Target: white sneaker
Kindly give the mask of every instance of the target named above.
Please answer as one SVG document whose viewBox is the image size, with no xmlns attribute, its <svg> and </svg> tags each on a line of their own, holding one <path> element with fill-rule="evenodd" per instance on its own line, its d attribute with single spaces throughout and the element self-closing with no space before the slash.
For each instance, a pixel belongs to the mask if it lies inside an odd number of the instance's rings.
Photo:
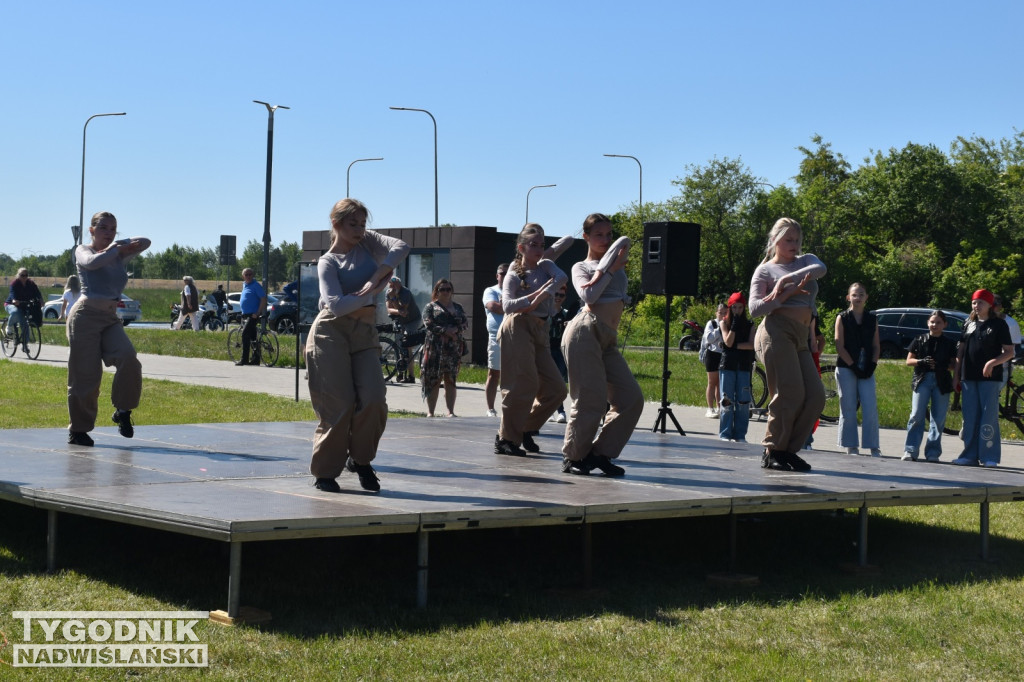
<svg viewBox="0 0 1024 682">
<path fill-rule="evenodd" d="M 908 461 L 912 460 L 916 461 L 917 457 L 913 453 L 905 451 L 901 457 L 901 461 Z"/>
<path fill-rule="evenodd" d="M 982 464 L 983 467 L 989 468 L 993 468 L 998 467 L 998 463 L 993 461 L 987 461 Z"/>
<path fill-rule="evenodd" d="M 871 456 L 874 457 L 882 457 L 882 453 L 880 449 L 876 448 L 872 448 L 874 449 L 871 449 Z"/>
<path fill-rule="evenodd" d="M 567 423 L 567 418 L 565 413 L 560 411 L 557 415 L 556 423 L 558 423 L 562 424 Z"/>
<path fill-rule="evenodd" d="M 846 454 L 851 455 L 859 455 L 860 453 L 858 448 L 856 447 L 847 447 L 846 450 Z"/>
<path fill-rule="evenodd" d="M 550 423 L 557 423 L 558 421 L 558 414 L 556 413 L 551 415 L 547 421 Z"/>
<path fill-rule="evenodd" d="M 493 409 L 488 409 L 487 413 L 486 414 L 487 417 L 498 417 L 498 416 L 497 412 Z"/>
<path fill-rule="evenodd" d="M 711 419 L 717 419 L 718 415 L 717 411 L 712 408 L 708 408 L 705 413 L 705 417 Z"/>
</svg>

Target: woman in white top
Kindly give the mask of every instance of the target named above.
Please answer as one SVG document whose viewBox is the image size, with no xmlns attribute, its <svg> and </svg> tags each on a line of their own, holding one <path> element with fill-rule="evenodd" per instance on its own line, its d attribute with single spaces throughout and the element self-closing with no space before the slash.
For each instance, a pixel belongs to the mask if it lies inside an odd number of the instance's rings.
<svg viewBox="0 0 1024 682">
<path fill-rule="evenodd" d="M 59 319 L 64 319 L 71 308 L 81 295 L 81 288 L 79 278 L 75 275 L 70 275 L 67 279 L 63 294 Z"/>
<path fill-rule="evenodd" d="M 315 433 L 310 470 L 315 479 L 314 487 L 325 492 L 341 492 L 336 478 L 346 469 L 357 474 L 362 488 L 373 493 L 381 489 L 372 465 L 387 419 L 386 389 L 380 367 L 380 347 L 376 325 L 376 297 L 387 285 L 394 269 L 407 255 L 409 248 L 405 242 L 367 230 L 368 210 L 360 201 L 347 198 L 336 203 L 331 212 L 332 242 L 330 249 L 318 261 L 320 310 L 310 329 L 305 350 L 311 404 L 319 420 Z"/>
<path fill-rule="evenodd" d="M 790 218 L 780 218 L 770 231 L 764 260 L 756 269 L 751 280 L 749 309 L 751 317 L 765 317 L 755 336 L 755 350 L 765 369 L 769 393 L 772 397 L 768 409 L 767 431 L 763 441 L 762 467 L 790 471 L 808 471 L 812 467 L 795 454 L 804 446 L 825 403 L 825 392 L 811 354 L 813 335 L 812 318 L 816 311 L 817 282 L 826 272 L 826 266 L 814 254 L 801 254 L 802 228 L 798 222 Z"/>
<path fill-rule="evenodd" d="M 572 404 L 563 445 L 563 472 L 584 476 L 597 467 L 608 477 L 624 476 L 624 469 L 611 462 L 621 454 L 643 410 L 643 395 L 637 382 L 617 347 L 617 330 L 625 303 L 629 301 L 625 268 L 630 245 L 629 237 L 621 237 L 613 243 L 613 230 L 610 218 L 596 212 L 588 216 L 583 225 L 583 237 L 588 245 L 587 259 L 575 264 L 572 269 L 572 280 L 584 307 L 568 324 L 562 337 L 562 349 L 566 360 Z"/>
</svg>

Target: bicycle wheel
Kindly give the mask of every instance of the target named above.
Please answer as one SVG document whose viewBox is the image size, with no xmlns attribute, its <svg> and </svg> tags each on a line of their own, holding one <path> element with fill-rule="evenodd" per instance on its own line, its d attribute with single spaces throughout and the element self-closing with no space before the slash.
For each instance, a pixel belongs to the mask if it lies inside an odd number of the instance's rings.
<svg viewBox="0 0 1024 682">
<path fill-rule="evenodd" d="M 228 334 L 227 345 L 228 353 L 230 360 L 237 362 L 241 360 L 242 341 L 241 332 L 241 327 L 234 327 Z"/>
<path fill-rule="evenodd" d="M 767 402 L 768 392 L 766 377 L 764 370 L 760 366 L 755 366 L 751 376 L 751 397 L 752 403 L 755 408 L 763 408 Z"/>
<path fill-rule="evenodd" d="M 951 398 L 949 407 L 947 412 L 945 424 L 943 430 L 943 434 L 958 436 L 962 427 L 962 413 L 960 397 L 960 392 L 954 391 Z"/>
<path fill-rule="evenodd" d="M 260 359 L 263 365 L 267 367 L 272 367 L 276 365 L 279 357 L 279 341 L 276 333 L 271 330 L 265 332 L 260 334 L 258 339 L 260 352 Z"/>
<path fill-rule="evenodd" d="M 1008 386 L 1009 394 L 1007 404 L 1003 409 L 1003 417 L 1015 424 L 1018 430 L 1024 432 L 1024 391 L 1018 386 L 1012 384 Z"/>
<path fill-rule="evenodd" d="M 380 359 L 382 373 L 385 381 L 391 380 L 397 371 L 401 356 L 398 347 L 393 340 L 385 336 L 381 335 L 379 338 L 381 352 Z"/>
<path fill-rule="evenodd" d="M 8 357 L 13 357 L 17 350 L 17 329 L 13 330 L 9 335 L 7 331 L 7 322 L 3 321 L 3 326 L 0 330 L 0 342 L 2 345 L 3 354 Z"/>
<path fill-rule="evenodd" d="M 837 423 L 840 415 L 838 388 L 835 373 L 835 365 L 827 364 L 821 366 L 820 376 L 825 389 L 826 402 L 824 407 L 820 416 L 820 420 L 830 423 Z"/>
<path fill-rule="evenodd" d="M 31 323 L 28 328 L 29 337 L 28 335 L 27 347 L 29 351 L 28 356 L 31 359 L 37 359 L 41 350 L 41 332 L 40 328 Z"/>
</svg>

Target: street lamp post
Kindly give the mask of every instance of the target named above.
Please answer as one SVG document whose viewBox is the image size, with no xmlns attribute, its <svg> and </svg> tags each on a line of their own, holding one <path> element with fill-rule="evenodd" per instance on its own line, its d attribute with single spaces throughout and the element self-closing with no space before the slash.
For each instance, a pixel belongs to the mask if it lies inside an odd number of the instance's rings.
<svg viewBox="0 0 1024 682">
<path fill-rule="evenodd" d="M 556 187 L 556 184 L 549 184 L 543 185 L 534 186 L 529 189 L 527 193 L 526 200 L 526 224 L 530 223 L 529 222 L 529 202 L 530 194 L 534 189 L 541 188 Z"/>
<path fill-rule="evenodd" d="M 349 184 L 350 175 L 350 171 L 352 167 L 355 163 L 367 161 L 380 161 L 384 160 L 382 156 L 377 158 L 369 158 L 357 159 L 349 164 L 346 173 L 346 198 L 350 197 Z"/>
<path fill-rule="evenodd" d="M 435 183 L 435 217 L 434 226 L 439 227 L 438 212 L 438 176 L 437 153 L 438 149 L 437 144 L 437 127 L 436 120 L 430 112 L 424 109 L 400 107 L 389 107 L 390 109 L 400 111 L 416 111 L 426 113 L 432 120 L 434 128 L 434 177 Z"/>
<path fill-rule="evenodd" d="M 614 154 L 604 154 L 605 157 L 618 158 L 626 158 L 633 159 L 638 164 L 639 170 L 639 213 L 642 223 L 643 215 L 642 190 L 642 166 L 639 160 L 635 156 Z"/>
<path fill-rule="evenodd" d="M 269 254 L 271 238 L 270 229 L 273 149 L 273 136 L 274 116 L 276 109 L 290 109 L 290 107 L 279 105 L 271 105 L 263 101 L 253 100 L 254 103 L 261 104 L 267 108 L 268 116 L 266 182 L 265 197 L 265 215 L 263 241 L 264 249 L 263 276 L 263 287 L 265 292 L 269 292 Z"/>
<path fill-rule="evenodd" d="M 81 180 L 80 203 L 80 216 L 77 230 L 72 229 L 75 240 L 72 251 L 72 266 L 74 266 L 76 261 L 75 256 L 75 248 L 82 243 L 82 236 L 84 216 L 84 182 L 85 170 L 86 148 L 86 138 L 87 126 L 91 120 L 98 117 L 115 116 L 124 116 L 127 112 L 119 112 L 115 113 L 103 113 L 90 116 L 86 121 L 83 127 L 82 161 Z"/>
</svg>

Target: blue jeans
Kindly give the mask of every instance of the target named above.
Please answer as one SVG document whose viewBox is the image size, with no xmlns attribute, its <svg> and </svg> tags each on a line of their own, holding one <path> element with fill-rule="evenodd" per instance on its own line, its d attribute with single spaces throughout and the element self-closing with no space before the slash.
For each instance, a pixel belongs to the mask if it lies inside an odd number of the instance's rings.
<svg viewBox="0 0 1024 682">
<path fill-rule="evenodd" d="M 13 335 L 14 331 L 14 326 L 17 325 L 21 330 L 21 341 L 23 345 L 27 347 L 28 337 L 28 318 L 27 314 L 18 308 L 12 305 L 8 305 L 7 309 L 9 313 L 8 323 L 6 331 L 8 335 Z"/>
<path fill-rule="evenodd" d="M 982 463 L 991 461 L 998 464 L 1001 459 L 1001 446 L 999 420 L 999 397 L 1002 384 L 998 381 L 962 381 L 961 386 L 961 401 L 963 416 L 963 434 L 964 448 L 960 458 Z"/>
<path fill-rule="evenodd" d="M 857 406 L 859 400 L 862 420 L 860 446 L 869 449 L 879 449 L 879 426 L 875 380 L 873 375 L 867 379 L 858 379 L 851 368 L 840 367 L 835 370 L 840 404 L 839 447 L 858 447 L 857 416 Z"/>
<path fill-rule="evenodd" d="M 735 370 L 719 370 L 721 395 L 720 408 L 720 437 L 728 439 L 745 440 L 749 424 L 751 396 L 751 371 Z"/>
<path fill-rule="evenodd" d="M 924 432 L 926 418 L 930 423 L 927 442 L 925 446 L 925 457 L 929 460 L 938 460 L 942 452 L 941 438 L 950 400 L 950 394 L 942 394 L 937 387 L 937 380 L 935 372 L 926 372 L 912 395 L 912 409 L 907 425 L 907 434 L 904 451 L 910 453 L 915 461 L 918 457 Z"/>
</svg>

